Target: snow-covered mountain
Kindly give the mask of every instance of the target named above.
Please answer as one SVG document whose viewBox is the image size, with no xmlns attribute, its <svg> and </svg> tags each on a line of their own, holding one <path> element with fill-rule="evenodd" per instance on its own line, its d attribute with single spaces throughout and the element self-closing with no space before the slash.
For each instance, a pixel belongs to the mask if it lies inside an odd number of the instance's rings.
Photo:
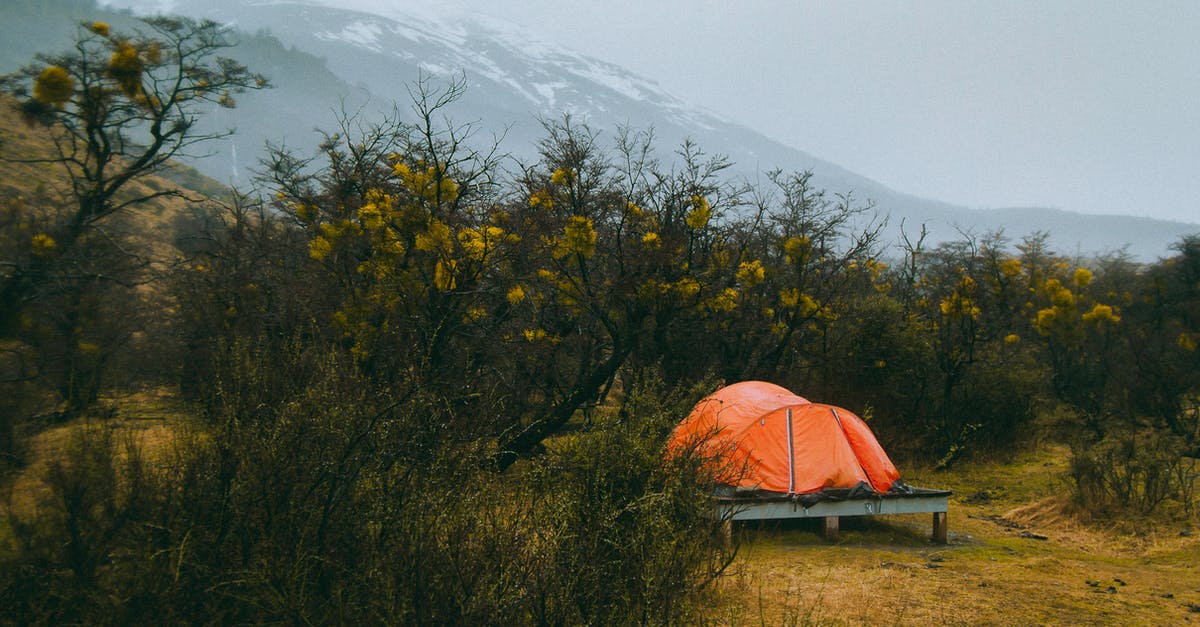
<svg viewBox="0 0 1200 627">
<path fill-rule="evenodd" d="M 902 220 L 910 231 L 925 223 L 934 241 L 958 237 L 961 230 L 978 234 L 1002 228 L 1014 239 L 1037 230 L 1051 232 L 1051 245 L 1062 252 L 1099 253 L 1127 246 L 1130 253 L 1145 260 L 1164 255 L 1181 234 L 1200 231 L 1200 226 L 1132 217 L 1094 216 L 1030 210 L 972 210 L 899 192 L 703 110 L 705 84 L 686 94 L 669 95 L 654 81 L 541 40 L 526 27 L 459 11 L 444 12 L 434 3 L 403 8 L 392 2 L 386 16 L 298 0 L 211 0 L 201 3 L 166 3 L 154 0 L 110 0 L 107 5 L 142 11 L 167 9 L 225 22 L 245 33 L 235 56 L 271 78 L 277 89 L 244 97 L 236 110 L 215 110 L 207 119 L 217 126 L 237 126 L 238 134 L 197 166 L 220 180 L 247 185 L 247 173 L 266 140 L 305 151 L 313 149 L 321 137 L 313 129 L 333 127 L 336 109 L 374 111 L 407 108 L 412 84 L 423 74 L 439 81 L 462 75 L 468 83 L 467 95 L 449 111 L 457 122 L 476 121 L 485 135 L 504 133 L 503 150 L 528 158 L 543 130 L 539 118 L 557 118 L 567 113 L 611 139 L 619 125 L 654 129 L 659 157 L 666 159 L 683 140 L 692 139 L 706 152 L 724 154 L 737 164 L 736 173 L 755 181 L 766 169 L 812 170 L 814 184 L 835 194 L 851 193 L 860 201 L 872 201 L 879 213 L 889 216 L 893 235 Z M 49 0 L 79 5 L 81 0 Z"/>
<path fill-rule="evenodd" d="M 668 152 L 687 137 L 711 151 L 726 154 L 750 170 L 780 166 L 793 168 L 800 163 L 866 185 L 869 181 L 814 157 L 784 147 L 664 91 L 656 82 L 633 74 L 617 66 L 540 41 L 515 25 L 477 15 L 433 16 L 412 13 L 396 18 L 326 7 L 314 2 L 218 0 L 190 9 L 203 17 L 218 18 L 247 32 L 269 33 L 285 45 L 320 57 L 331 72 L 355 87 L 351 98 L 370 97 L 374 107 L 387 108 L 393 101 L 403 106 L 410 100 L 409 88 L 421 73 L 442 81 L 464 75 L 469 85 L 466 97 L 454 107 L 454 115 L 465 120 L 479 120 L 486 129 L 508 130 L 505 147 L 519 154 L 528 151 L 542 132 L 539 117 L 557 118 L 566 113 L 598 130 L 611 132 L 619 125 L 654 128 L 661 148 Z M 695 101 L 703 101 L 703 86 L 698 86 Z"/>
</svg>

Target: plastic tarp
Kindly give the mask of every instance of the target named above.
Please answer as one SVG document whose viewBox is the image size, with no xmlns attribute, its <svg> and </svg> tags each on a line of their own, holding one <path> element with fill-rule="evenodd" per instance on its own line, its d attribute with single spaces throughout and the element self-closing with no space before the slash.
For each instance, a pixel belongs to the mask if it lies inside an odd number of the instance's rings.
<svg viewBox="0 0 1200 627">
<path fill-rule="evenodd" d="M 722 475 L 728 484 L 739 489 L 792 494 L 807 494 L 829 489 L 846 489 L 864 485 L 876 492 L 887 493 L 899 479 L 898 472 L 866 424 L 850 411 L 830 405 L 813 403 L 779 386 L 765 382 L 749 381 L 728 386 L 703 399 L 672 433 L 667 451 L 678 451 L 692 446 L 721 463 Z"/>
</svg>

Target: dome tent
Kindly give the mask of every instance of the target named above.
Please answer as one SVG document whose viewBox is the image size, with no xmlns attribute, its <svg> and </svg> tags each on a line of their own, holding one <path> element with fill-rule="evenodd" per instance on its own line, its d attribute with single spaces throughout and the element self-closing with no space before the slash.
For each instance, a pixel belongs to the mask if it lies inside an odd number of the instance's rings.
<svg viewBox="0 0 1200 627">
<path fill-rule="evenodd" d="M 747 381 L 724 387 L 700 401 L 672 433 L 668 446 L 669 453 L 695 447 L 701 454 L 719 459 L 728 484 L 737 490 L 797 495 L 856 495 L 904 490 L 898 472 L 865 423 L 850 411 L 830 405 L 813 403 L 777 385 L 759 381 Z"/>
</svg>

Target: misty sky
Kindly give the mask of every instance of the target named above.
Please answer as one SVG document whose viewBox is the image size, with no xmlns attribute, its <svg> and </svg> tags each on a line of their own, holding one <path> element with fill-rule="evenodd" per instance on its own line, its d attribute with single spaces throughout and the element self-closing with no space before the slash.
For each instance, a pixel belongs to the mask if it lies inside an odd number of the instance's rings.
<svg viewBox="0 0 1200 627">
<path fill-rule="evenodd" d="M 1116 2 L 1109 0 L 1070 2 L 856 2 L 668 0 L 458 0 L 419 4 L 425 9 L 477 11 L 519 23 L 539 37 L 627 67 L 657 81 L 674 95 L 904 192 L 979 208 L 1047 206 L 1089 213 L 1122 213 L 1200 223 L 1200 2 Z M 380 7 L 391 15 L 408 0 L 317 0 L 346 8 Z"/>
</svg>

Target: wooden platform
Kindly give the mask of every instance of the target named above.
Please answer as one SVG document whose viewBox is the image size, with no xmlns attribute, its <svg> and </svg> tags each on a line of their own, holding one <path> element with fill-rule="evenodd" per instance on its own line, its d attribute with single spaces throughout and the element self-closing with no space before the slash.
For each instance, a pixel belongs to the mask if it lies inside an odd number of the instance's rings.
<svg viewBox="0 0 1200 627">
<path fill-rule="evenodd" d="M 947 519 L 949 491 L 913 488 L 913 492 L 902 494 L 885 494 L 859 498 L 821 500 L 807 504 L 797 495 L 717 496 L 718 514 L 727 524 L 727 533 L 731 533 L 731 525 L 733 520 L 761 520 L 807 518 L 824 518 L 824 534 L 827 540 L 836 540 L 839 529 L 839 518 L 843 516 L 868 516 L 898 514 L 932 513 L 932 528 L 931 539 L 935 542 L 944 544 L 947 540 Z"/>
</svg>

